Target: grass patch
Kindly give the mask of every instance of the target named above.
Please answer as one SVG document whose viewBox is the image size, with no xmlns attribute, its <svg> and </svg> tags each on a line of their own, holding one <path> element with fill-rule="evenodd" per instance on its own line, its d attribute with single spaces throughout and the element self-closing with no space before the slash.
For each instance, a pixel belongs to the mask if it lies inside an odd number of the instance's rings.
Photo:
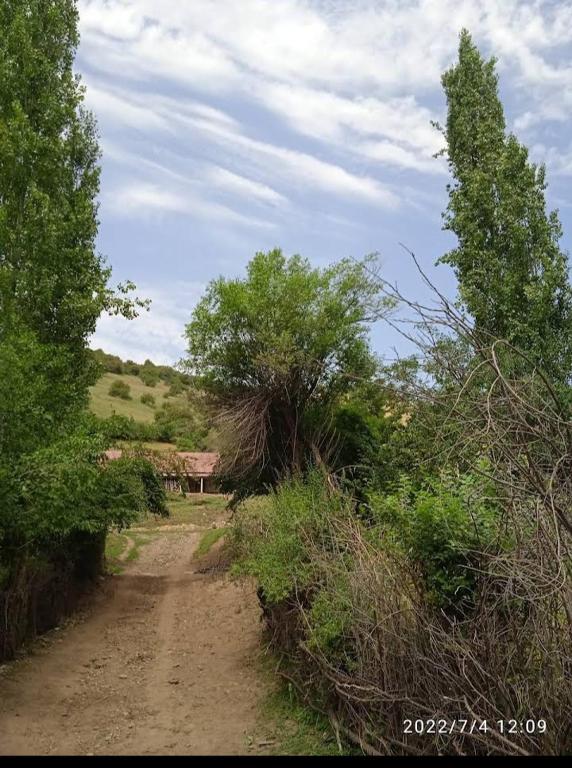
<svg viewBox="0 0 572 768">
<path fill-rule="evenodd" d="M 106 568 L 107 572 L 116 575 L 121 574 L 126 563 L 136 561 L 140 554 L 141 547 L 150 542 L 153 538 L 152 533 L 129 532 L 128 534 L 111 531 L 107 535 L 105 552 Z"/>
<path fill-rule="evenodd" d="M 121 416 L 130 417 L 139 422 L 153 423 L 155 410 L 159 409 L 165 401 L 165 396 L 169 390 L 169 386 L 161 381 L 154 387 L 148 387 L 137 376 L 106 373 L 90 388 L 90 409 L 97 417 L 106 418 L 116 414 Z M 110 386 L 118 380 L 130 386 L 131 400 L 125 400 L 109 395 Z M 140 401 L 141 396 L 146 394 L 151 395 L 155 398 L 155 409 L 151 408 Z M 168 402 L 186 402 L 185 395 L 169 398 Z"/>
<path fill-rule="evenodd" d="M 112 531 L 108 533 L 106 540 L 105 555 L 106 569 L 109 573 L 118 574 L 122 572 L 122 557 L 128 546 L 128 538 L 125 534 L 121 534 Z"/>
<path fill-rule="evenodd" d="M 155 537 L 150 533 L 129 532 L 129 537 L 132 541 L 133 545 L 125 558 L 125 562 L 131 562 L 137 560 L 140 554 L 140 548 L 150 542 Z"/>
<path fill-rule="evenodd" d="M 268 748 L 271 755 L 314 756 L 326 756 L 360 754 L 357 751 L 343 744 L 340 751 L 334 730 L 327 718 L 304 704 L 292 684 L 280 681 L 277 688 L 273 679 L 274 690 L 266 696 L 261 704 L 256 736 L 249 739 L 250 743 L 256 745 L 264 745 L 269 741 Z M 273 674 L 268 670 L 269 677 Z"/>
<path fill-rule="evenodd" d="M 189 494 L 185 496 L 181 494 L 167 493 L 167 504 L 169 511 L 169 517 L 163 518 L 148 515 L 137 523 L 137 527 L 156 529 L 166 526 L 185 524 L 191 524 L 203 527 L 208 527 L 225 515 L 225 511 L 228 501 L 225 496 L 218 494 Z"/>
<path fill-rule="evenodd" d="M 225 535 L 229 529 L 225 526 L 220 528 L 212 529 L 205 531 L 195 551 L 195 558 L 199 558 L 207 554 L 217 541 Z"/>
</svg>

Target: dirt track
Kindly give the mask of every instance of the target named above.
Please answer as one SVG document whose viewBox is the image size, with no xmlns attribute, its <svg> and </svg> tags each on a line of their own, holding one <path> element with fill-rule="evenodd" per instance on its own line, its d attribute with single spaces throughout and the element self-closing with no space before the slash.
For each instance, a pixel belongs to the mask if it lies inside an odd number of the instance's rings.
<svg viewBox="0 0 572 768">
<path fill-rule="evenodd" d="M 182 754 L 193 755 L 253 754 L 247 745 L 255 725 L 259 701 L 265 690 L 257 671 L 260 625 L 256 598 L 247 587 L 232 582 L 223 574 L 197 573 L 197 562 L 191 557 L 201 535 L 196 531 L 164 531 L 142 549 L 140 559 L 119 576 L 112 577 L 85 617 L 35 643 L 33 654 L 4 667 L 0 676 L 0 755 L 33 754 Z"/>
</svg>

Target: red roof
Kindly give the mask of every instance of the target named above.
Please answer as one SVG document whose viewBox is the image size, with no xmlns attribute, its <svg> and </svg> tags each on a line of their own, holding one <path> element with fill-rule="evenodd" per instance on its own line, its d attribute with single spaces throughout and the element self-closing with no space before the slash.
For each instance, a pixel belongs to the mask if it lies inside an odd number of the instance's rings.
<svg viewBox="0 0 572 768">
<path fill-rule="evenodd" d="M 177 452 L 176 455 L 185 463 L 185 467 L 189 474 L 208 476 L 214 474 L 216 465 L 219 459 L 219 454 L 215 452 Z"/>
<path fill-rule="evenodd" d="M 219 458 L 219 454 L 215 452 L 160 452 L 152 453 L 147 457 L 155 464 L 160 471 L 165 462 L 168 457 L 174 457 L 184 465 L 184 470 L 188 475 L 197 476 L 210 476 L 215 474 L 215 468 Z M 105 452 L 105 457 L 109 460 L 120 459 L 124 451 L 116 449 L 110 449 Z"/>
</svg>

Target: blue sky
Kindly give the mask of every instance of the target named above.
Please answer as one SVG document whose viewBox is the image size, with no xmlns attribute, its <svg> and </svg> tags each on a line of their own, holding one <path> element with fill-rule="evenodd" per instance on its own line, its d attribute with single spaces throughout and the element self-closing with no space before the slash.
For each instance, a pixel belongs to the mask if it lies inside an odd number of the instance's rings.
<svg viewBox="0 0 572 768">
<path fill-rule="evenodd" d="M 466 25 L 485 55 L 496 55 L 508 125 L 530 149 L 533 160 L 547 163 L 550 206 L 559 208 L 564 228 L 563 247 L 570 248 L 572 233 L 572 198 L 568 192 L 572 166 L 572 2 L 493 0 L 353 0 L 79 0 L 81 40 L 76 66 L 87 88 L 87 104 L 98 117 L 103 155 L 99 248 L 113 268 L 114 281 L 133 279 L 141 296 L 152 298 L 151 310 L 132 322 L 103 316 L 91 344 L 128 358 L 172 364 L 184 354 L 183 328 L 208 281 L 217 275 L 239 276 L 254 252 L 280 246 L 287 254 L 300 253 L 319 266 L 344 257 L 380 252 L 384 276 L 412 297 L 422 297 L 423 290 L 412 262 L 398 243 L 405 242 L 447 294 L 455 291 L 450 270 L 433 262 L 454 243 L 449 234 L 441 232 L 441 213 L 446 204 L 447 167 L 432 156 L 443 143 L 429 121 L 444 119 L 445 106 L 439 76 L 455 59 L 459 30 Z M 393 347 L 406 351 L 398 335 L 382 324 L 372 329 L 372 345 L 381 356 L 393 357 Z"/>
</svg>

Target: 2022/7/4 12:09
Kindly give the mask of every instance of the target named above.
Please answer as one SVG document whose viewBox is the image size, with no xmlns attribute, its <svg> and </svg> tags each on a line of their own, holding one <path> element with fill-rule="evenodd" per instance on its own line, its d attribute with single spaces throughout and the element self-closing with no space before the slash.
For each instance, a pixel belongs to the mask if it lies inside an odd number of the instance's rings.
<svg viewBox="0 0 572 768">
<path fill-rule="evenodd" d="M 489 721 L 488 720 L 466 719 L 461 718 L 452 720 L 428 718 L 430 719 L 404 719 L 403 724 L 403 732 L 407 734 L 446 734 L 456 732 L 461 733 L 465 732 L 472 733 L 478 732 L 485 733 L 495 730 L 504 735 L 528 733 L 526 734 L 545 733 L 547 729 L 547 725 L 544 719 L 533 719 L 519 720 L 513 719 Z"/>
</svg>

